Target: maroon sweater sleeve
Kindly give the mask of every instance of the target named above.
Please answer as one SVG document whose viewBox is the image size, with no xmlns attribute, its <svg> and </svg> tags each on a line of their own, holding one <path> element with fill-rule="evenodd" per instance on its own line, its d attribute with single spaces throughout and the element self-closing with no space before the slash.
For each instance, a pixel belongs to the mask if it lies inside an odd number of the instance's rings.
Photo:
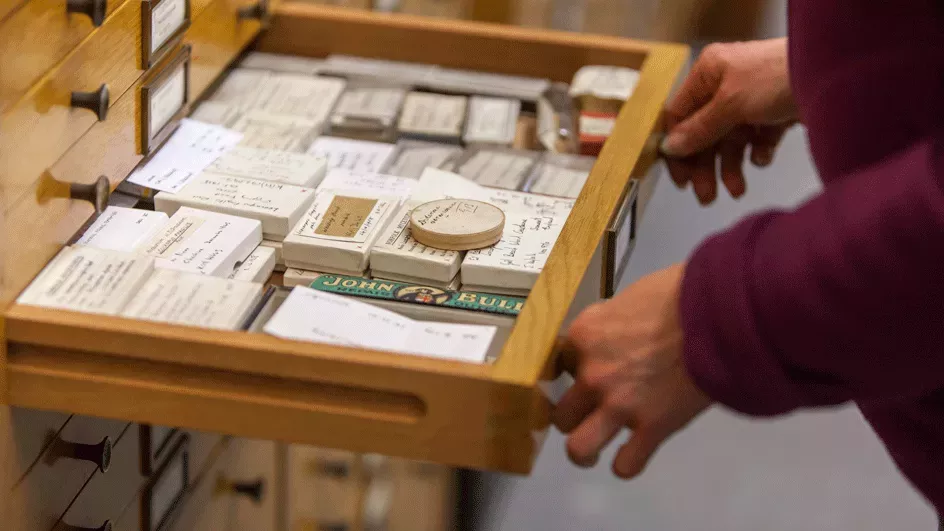
<svg viewBox="0 0 944 531">
<path fill-rule="evenodd" d="M 944 384 L 944 213 L 944 134 L 928 136 L 878 163 L 831 180 L 822 193 L 794 211 L 761 213 L 704 242 L 689 260 L 682 288 L 681 309 L 685 340 L 685 363 L 697 384 L 714 399 L 741 412 L 758 415 L 780 414 L 801 407 L 835 404 L 851 400 L 918 396 Z"/>
</svg>

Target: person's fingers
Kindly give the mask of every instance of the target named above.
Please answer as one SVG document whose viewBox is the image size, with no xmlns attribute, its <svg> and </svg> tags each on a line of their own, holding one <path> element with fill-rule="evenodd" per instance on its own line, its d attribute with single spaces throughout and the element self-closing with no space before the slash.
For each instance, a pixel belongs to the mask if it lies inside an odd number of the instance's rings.
<svg viewBox="0 0 944 531">
<path fill-rule="evenodd" d="M 746 192 L 746 182 L 743 173 L 743 164 L 747 143 L 746 138 L 740 137 L 735 137 L 724 141 L 719 149 L 721 179 L 730 194 L 734 198 L 739 198 Z"/>
<path fill-rule="evenodd" d="M 697 163 L 693 168 L 691 177 L 694 191 L 701 205 L 707 205 L 714 201 L 717 195 L 716 158 L 716 152 L 712 151 L 701 153 L 695 157 Z"/>
<path fill-rule="evenodd" d="M 632 433 L 628 441 L 620 447 L 614 460 L 612 468 L 615 475 L 624 479 L 631 479 L 642 473 L 649 461 L 666 437 L 649 427 L 640 427 Z"/>
<path fill-rule="evenodd" d="M 789 126 L 762 126 L 757 128 L 751 143 L 751 162 L 758 167 L 765 167 L 770 165 L 773 161 L 777 148 Z"/>
<path fill-rule="evenodd" d="M 552 423 L 564 434 L 570 433 L 594 411 L 597 401 L 593 393 L 586 389 L 578 380 L 564 395 L 552 412 Z"/>
<path fill-rule="evenodd" d="M 568 456 L 577 466 L 590 467 L 596 463 L 600 452 L 617 434 L 624 424 L 609 411 L 604 408 L 598 408 L 585 419 L 573 432 L 568 439 L 567 446 Z"/>
<path fill-rule="evenodd" d="M 684 119 L 709 102 L 723 79 L 724 63 L 721 59 L 720 47 L 716 45 L 709 45 L 694 63 L 690 72 L 686 77 L 678 90 L 666 105 L 666 124 L 668 129 Z"/>
<path fill-rule="evenodd" d="M 684 157 L 699 153 L 715 145 L 740 123 L 740 117 L 736 109 L 736 100 L 716 93 L 714 98 L 691 115 L 670 129 L 661 146 L 662 152 L 671 157 Z"/>
<path fill-rule="evenodd" d="M 554 371 L 554 376 L 557 377 L 566 372 L 576 377 L 576 373 L 579 357 L 579 353 L 576 347 L 572 344 L 568 338 L 564 337 L 559 337 L 555 343 L 554 350 L 556 356 Z"/>
<path fill-rule="evenodd" d="M 670 177 L 677 188 L 684 189 L 691 180 L 691 177 L 695 167 L 694 160 L 688 159 L 682 159 L 668 158 L 666 162 Z"/>
</svg>

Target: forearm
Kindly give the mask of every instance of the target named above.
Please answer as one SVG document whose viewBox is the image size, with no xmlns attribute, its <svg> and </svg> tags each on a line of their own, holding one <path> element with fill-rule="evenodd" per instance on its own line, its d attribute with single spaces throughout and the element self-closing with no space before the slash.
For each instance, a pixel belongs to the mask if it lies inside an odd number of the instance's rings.
<svg viewBox="0 0 944 531">
<path fill-rule="evenodd" d="M 795 211 L 760 214 L 707 241 L 691 259 L 683 287 L 682 310 L 687 366 L 698 384 L 712 397 L 746 413 L 777 414 L 799 407 L 839 403 L 843 401 L 913 395 L 941 386 L 944 380 L 944 278 L 939 268 L 944 261 L 944 196 L 941 189 L 944 164 L 937 141 L 932 138 L 881 164 L 833 182 L 822 194 Z"/>
</svg>

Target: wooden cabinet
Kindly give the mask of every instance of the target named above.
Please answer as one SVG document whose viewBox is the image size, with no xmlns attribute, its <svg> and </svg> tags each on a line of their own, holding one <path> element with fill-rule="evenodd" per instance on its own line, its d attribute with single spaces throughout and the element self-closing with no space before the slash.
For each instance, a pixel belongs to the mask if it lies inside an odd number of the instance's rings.
<svg viewBox="0 0 944 531">
<path fill-rule="evenodd" d="M 10 304 L 4 313 L 7 354 L 5 373 L 9 399 L 13 405 L 294 442 L 359 452 L 372 452 L 446 464 L 528 473 L 547 429 L 548 405 L 540 385 L 553 375 L 556 336 L 575 311 L 599 299 L 620 258 L 607 251 L 607 241 L 632 238 L 638 219 L 616 223 L 620 212 L 641 212 L 653 180 L 631 181 L 646 174 L 654 159 L 655 145 L 649 137 L 659 126 L 661 109 L 689 52 L 683 46 L 404 16 L 388 16 L 288 2 L 273 7 L 267 30 L 255 45 L 258 50 L 318 57 L 338 53 L 567 80 L 584 64 L 614 64 L 641 69 L 639 86 L 625 106 L 541 275 L 496 361 L 475 365 L 279 339 L 258 333 L 224 332 L 133 321 Z M 89 204 L 36 190 L 58 190 L 58 185 L 24 179 L 16 190 L 24 191 L 7 207 L 2 239 L 5 278 L 2 302 L 8 303 L 93 213 Z M 89 184 L 106 174 L 114 187 L 141 160 L 139 90 L 148 73 L 113 100 L 107 121 L 97 122 L 50 167 L 54 182 Z M 231 0 L 214 0 L 195 18 L 182 43 L 191 46 L 191 100 L 199 97 L 255 36 L 261 25 L 259 20 L 237 16 L 245 5 Z"/>
</svg>

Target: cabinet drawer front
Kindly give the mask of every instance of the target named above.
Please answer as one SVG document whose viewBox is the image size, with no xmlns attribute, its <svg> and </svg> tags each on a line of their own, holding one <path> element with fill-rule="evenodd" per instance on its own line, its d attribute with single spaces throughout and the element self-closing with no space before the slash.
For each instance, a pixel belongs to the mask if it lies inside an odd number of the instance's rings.
<svg viewBox="0 0 944 531">
<path fill-rule="evenodd" d="M 140 473 L 138 461 L 139 432 L 136 425 L 129 424 L 115 441 L 112 454 L 111 465 L 106 473 L 95 472 L 61 518 L 63 524 L 80 527 L 97 528 L 107 522 L 115 523 L 136 497 L 142 486 L 145 479 Z"/>
<path fill-rule="evenodd" d="M 29 0 L 0 25 L 0 64 L 4 64 L 4 71 L 0 79 L 0 111 L 14 102 L 31 86 L 89 35 L 97 31 L 92 17 L 81 13 L 68 13 L 66 0 Z M 105 15 L 99 25 L 105 27 L 104 18 L 109 18 L 128 2 L 124 0 L 88 0 L 86 4 L 98 4 L 89 8 L 99 12 L 96 16 Z M 27 42 L 29 46 L 27 51 L 22 44 Z M 114 21 L 108 20 L 109 26 Z"/>
<path fill-rule="evenodd" d="M 93 110 L 71 107 L 73 92 L 95 92 L 106 86 L 108 97 L 105 106 L 104 122 L 117 120 L 119 126 L 125 125 L 114 108 L 119 98 L 140 79 L 145 72 L 142 63 L 142 6 L 150 5 L 137 0 L 124 2 L 94 34 L 70 51 L 61 63 L 46 74 L 11 108 L 5 110 L 1 120 L 5 131 L 17 131 L 16 135 L 5 135 L 0 143 L 0 163 L 5 169 L 5 190 L 2 207 L 6 211 L 14 204 L 23 200 L 47 168 L 52 165 L 78 140 L 99 122 L 99 116 Z M 209 0 L 195 0 L 192 7 L 194 16 L 206 9 Z M 179 0 L 162 0 L 171 3 Z"/>
<path fill-rule="evenodd" d="M 331 529 L 345 525 L 352 529 L 356 520 L 360 501 L 361 479 L 359 460 L 356 455 L 349 452 L 322 449 L 305 445 L 291 445 L 288 450 L 288 514 L 290 529 L 318 528 Z"/>
<path fill-rule="evenodd" d="M 58 439 L 48 446 L 38 462 L 31 468 L 29 472 L 12 490 L 13 506 L 21 514 L 13 516 L 13 521 L 21 522 L 25 529 L 49 529 L 58 521 L 75 497 L 94 474 L 100 473 L 98 464 L 86 460 L 63 457 L 67 452 L 69 444 L 97 445 L 107 438 L 114 446 L 128 422 L 77 416 L 72 416 L 59 432 Z M 112 472 L 111 465 L 105 475 Z"/>
<path fill-rule="evenodd" d="M 623 203 L 630 179 L 651 166 L 650 136 L 660 125 L 661 110 L 689 53 L 682 46 L 405 16 L 378 15 L 288 2 L 276 8 L 269 28 L 258 44 L 259 51 L 302 54 L 317 57 L 336 53 L 567 80 L 583 65 L 604 64 L 641 68 L 640 84 L 625 105 L 550 256 L 495 363 L 478 365 L 281 339 L 260 333 L 215 331 L 13 305 L 6 313 L 10 397 L 13 403 L 232 434 L 243 437 L 275 439 L 363 453 L 372 452 L 447 464 L 522 473 L 529 471 L 548 425 L 549 406 L 539 388 L 555 364 L 555 342 L 571 308 L 601 297 L 604 234 Z M 128 93 L 112 107 L 125 126 L 97 123 L 53 169 L 88 184 L 104 173 L 116 184 L 137 162 L 134 121 L 136 94 Z M 185 40 L 193 45 L 191 76 L 194 96 L 212 83 L 259 26 L 257 20 L 234 21 L 231 4 L 216 2 L 194 22 Z M 67 206 L 22 207 L 34 220 L 59 207 L 50 226 L 63 225 Z M 24 278 L 33 275 L 49 257 L 41 250 L 27 257 Z M 596 286 L 583 301 L 581 286 Z M 211 16 L 218 9 L 230 16 Z M 88 399 L 93 388 L 98 400 Z"/>
<path fill-rule="evenodd" d="M 16 482 L 22 481 L 33 466 L 37 465 L 42 454 L 55 438 L 68 420 L 71 414 L 51 411 L 32 410 L 14 407 L 10 409 L 10 423 L 14 448 L 14 470 L 11 477 Z"/>
</svg>

